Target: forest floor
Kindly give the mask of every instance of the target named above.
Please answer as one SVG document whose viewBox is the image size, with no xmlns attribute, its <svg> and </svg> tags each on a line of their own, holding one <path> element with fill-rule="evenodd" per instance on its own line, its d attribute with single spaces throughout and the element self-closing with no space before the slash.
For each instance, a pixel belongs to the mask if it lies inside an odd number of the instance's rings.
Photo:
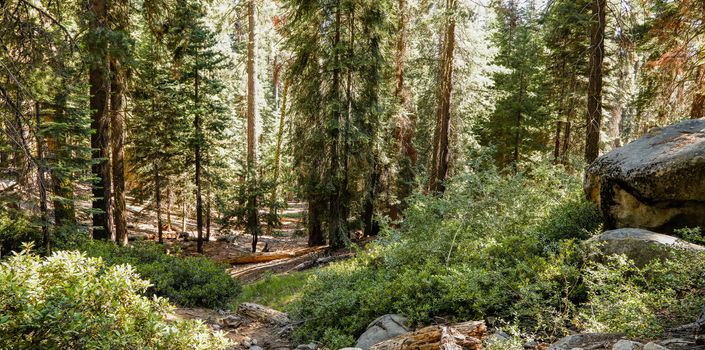
<svg viewBox="0 0 705 350">
<path fill-rule="evenodd" d="M 351 250 L 330 251 L 324 247 L 320 249 L 307 248 L 308 239 L 304 232 L 305 203 L 291 201 L 281 213 L 281 226 L 272 228 L 263 225 L 257 246 L 257 254 L 275 254 L 279 252 L 294 252 L 295 256 L 264 262 L 232 265 L 228 272 L 244 284 L 251 284 L 253 292 L 247 295 L 243 294 L 237 302 L 261 301 L 257 298 L 263 296 L 256 282 L 264 277 L 276 275 L 288 280 L 280 281 L 281 288 L 299 288 L 308 273 L 292 273 L 301 270 L 319 265 L 312 263 L 325 259 L 334 260 L 351 256 Z M 253 344 L 266 349 L 286 349 L 293 348 L 288 334 L 279 327 L 270 323 L 241 317 L 233 310 L 216 310 L 201 308 L 177 308 L 169 317 L 176 319 L 197 319 L 202 321 L 214 330 L 222 330 L 228 338 L 236 344 L 236 348 L 247 349 Z M 171 212 L 170 216 L 171 226 L 167 223 L 163 229 L 166 246 L 184 256 L 205 256 L 217 261 L 226 263 L 234 259 L 253 255 L 251 247 L 252 237 L 243 231 L 221 232 L 216 224 L 211 227 L 211 237 L 204 245 L 202 254 L 197 253 L 196 236 L 196 223 L 194 219 L 188 218 L 183 222 L 180 213 Z M 128 198 L 128 229 L 131 240 L 157 240 L 156 213 Z M 183 224 L 190 239 L 186 240 L 180 237 Z M 356 239 L 357 245 L 364 246 L 371 238 Z M 167 215 L 163 214 L 163 222 L 168 222 Z"/>
</svg>

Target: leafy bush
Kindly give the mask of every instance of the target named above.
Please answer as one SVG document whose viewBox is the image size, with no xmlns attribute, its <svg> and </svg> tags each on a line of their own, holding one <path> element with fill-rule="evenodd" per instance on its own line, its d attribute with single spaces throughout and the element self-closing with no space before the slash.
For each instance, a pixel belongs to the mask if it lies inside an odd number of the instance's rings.
<svg viewBox="0 0 705 350">
<path fill-rule="evenodd" d="M 149 286 L 148 282 L 140 279 L 129 265 L 108 266 L 99 258 L 90 258 L 79 252 L 56 252 L 45 259 L 24 250 L 11 257 L 0 266 L 0 349 L 120 349 L 225 349 L 229 344 L 221 334 L 212 334 L 203 323 L 191 321 L 166 322 L 165 315 L 171 308 L 166 300 L 157 297 L 150 299 L 141 295 Z"/>
<path fill-rule="evenodd" d="M 164 249 L 161 245 L 149 242 L 137 243 L 131 246 L 121 247 L 109 242 L 92 241 L 78 248 L 90 256 L 103 258 L 109 265 L 129 264 L 135 267 L 136 271 L 144 278 L 150 281 L 152 285 L 148 288 L 146 292 L 168 298 L 177 305 L 189 307 L 195 306 L 213 308 L 220 308 L 225 307 L 241 292 L 241 286 L 236 280 L 229 276 L 225 270 L 225 266 L 220 265 L 205 257 L 181 257 L 165 254 Z"/>
<path fill-rule="evenodd" d="M 581 313 L 585 328 L 591 331 L 612 332 L 624 333 L 630 336 L 652 338 L 661 334 L 670 327 L 686 324 L 694 321 L 702 309 L 705 295 L 705 254 L 697 254 L 693 256 L 685 256 L 677 252 L 672 252 L 670 258 L 664 261 L 655 260 L 643 267 L 639 267 L 624 256 L 610 256 L 605 264 L 591 263 L 585 274 L 585 283 L 588 289 L 589 300 L 583 308 Z"/>
<path fill-rule="evenodd" d="M 468 172 L 453 179 L 443 197 L 423 196 L 417 198 L 405 215 L 404 227 L 388 232 L 355 259 L 334 265 L 312 276 L 300 302 L 294 305 L 292 315 L 306 321 L 296 334 L 298 340 L 322 340 L 334 333 L 339 340 L 341 335 L 358 336 L 373 319 L 385 313 L 402 313 L 414 323 L 429 323 L 436 317 L 452 320 L 480 319 L 485 316 L 496 316 L 547 336 L 562 334 L 577 312 L 576 303 L 585 300 L 586 294 L 580 282 L 583 257 L 582 247 L 576 240 L 589 236 L 601 227 L 600 215 L 594 207 L 583 200 L 581 181 L 551 167 L 539 167 L 529 174 L 508 176 L 479 161 Z"/>
</svg>

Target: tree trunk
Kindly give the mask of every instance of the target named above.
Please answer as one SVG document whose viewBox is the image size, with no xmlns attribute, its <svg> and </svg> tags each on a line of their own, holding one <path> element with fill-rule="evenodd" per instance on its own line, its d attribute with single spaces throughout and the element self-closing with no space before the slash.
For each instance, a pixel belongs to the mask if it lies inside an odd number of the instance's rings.
<svg viewBox="0 0 705 350">
<path fill-rule="evenodd" d="M 62 133 L 53 134 L 49 133 L 46 140 L 47 146 L 47 155 L 45 156 L 49 161 L 51 165 L 49 168 L 52 185 L 54 214 L 55 226 L 59 229 L 63 227 L 72 227 L 76 225 L 76 217 L 74 199 L 74 190 L 70 172 L 62 170 L 60 164 L 67 156 L 63 150 L 66 143 L 66 135 Z M 54 114 L 50 113 L 46 115 L 48 122 L 63 121 L 65 116 L 64 113 L 66 101 L 64 97 L 57 97 L 53 104 Z"/>
<path fill-rule="evenodd" d="M 317 200 L 311 199 L 308 204 L 309 209 L 308 214 L 308 246 L 311 247 L 317 246 L 321 246 L 326 244 L 324 234 L 322 229 L 321 216 L 321 204 Z"/>
<path fill-rule="evenodd" d="M 373 168 L 370 177 L 370 184 L 365 202 L 363 215 L 364 229 L 365 236 L 374 236 L 378 234 L 379 228 L 379 224 L 374 219 L 374 212 L 376 196 L 377 191 L 376 190 L 380 175 L 378 163 L 375 156 L 375 160 L 373 163 Z"/>
<path fill-rule="evenodd" d="M 182 222 L 181 227 L 182 225 L 182 229 L 181 233 L 185 233 L 187 230 L 186 217 L 187 213 L 186 206 L 186 199 L 184 195 L 182 206 Z"/>
<path fill-rule="evenodd" d="M 194 125 L 196 137 L 195 150 L 195 175 L 196 197 L 196 210 L 197 232 L 197 249 L 198 253 L 203 253 L 203 206 L 202 202 L 201 179 L 202 165 L 201 144 L 203 141 L 201 118 L 200 113 L 197 112 L 194 119 Z M 200 103 L 199 89 L 200 79 L 198 70 L 196 68 L 194 84 L 194 100 L 195 110 L 197 110 Z M 197 56 L 195 60 L 199 60 Z"/>
<path fill-rule="evenodd" d="M 158 164 L 154 164 L 154 169 L 155 194 L 156 211 L 157 215 L 158 240 L 159 243 L 163 243 L 163 233 L 161 209 L 162 208 L 161 201 L 161 181 Z"/>
<path fill-rule="evenodd" d="M 351 2 L 351 6 L 349 16 L 349 27 L 350 41 L 348 45 L 347 60 L 348 58 L 347 71 L 346 91 L 347 109 L 345 116 L 345 124 L 343 142 L 343 182 L 341 188 L 341 220 L 347 225 L 350 209 L 350 201 L 351 195 L 349 187 L 349 171 L 350 137 L 350 126 L 352 121 L 353 99 L 352 93 L 353 75 L 353 71 L 352 62 L 354 58 L 355 32 L 355 13 L 354 2 Z M 349 232 L 344 238 L 349 239 Z"/>
<path fill-rule="evenodd" d="M 114 240 L 114 233 L 112 229 L 112 207 L 111 203 L 112 193 L 110 158 L 110 140 L 109 136 L 110 122 L 108 107 L 108 93 L 110 88 L 109 77 L 109 63 L 107 45 L 107 41 L 100 36 L 107 30 L 107 23 L 108 5 L 105 0 L 89 0 L 89 32 L 95 34 L 88 37 L 99 38 L 88 45 L 91 57 L 89 72 L 90 96 L 89 104 L 91 119 L 91 129 L 95 130 L 91 137 L 92 159 L 92 174 L 96 181 L 92 186 L 93 230 L 93 239 Z"/>
<path fill-rule="evenodd" d="M 172 222 L 171 212 L 172 208 L 172 198 L 171 187 L 169 181 L 167 180 L 166 188 L 167 204 L 167 208 L 166 212 L 167 216 L 167 231 L 173 231 Z"/>
<path fill-rule="evenodd" d="M 398 203 L 392 207 L 391 215 L 393 220 L 397 220 L 401 217 L 401 212 L 408 207 L 407 199 L 413 191 L 413 185 L 415 177 L 415 169 L 417 158 L 417 153 L 413 141 L 416 129 L 416 120 L 414 115 L 410 111 L 408 103 L 408 98 L 404 83 L 404 76 L 407 52 L 406 39 L 408 17 L 407 0 L 398 0 L 399 19 L 398 26 L 398 33 L 396 45 L 396 81 L 395 96 L 399 104 L 400 112 L 396 119 L 396 128 L 395 133 L 400 153 L 398 158 L 399 162 L 398 166 L 397 191 L 396 195 Z"/>
<path fill-rule="evenodd" d="M 48 255 L 51 251 L 49 232 L 49 228 L 47 194 L 47 184 L 45 175 L 46 171 L 45 150 L 42 128 L 42 118 L 40 104 L 39 102 L 35 102 L 36 122 L 36 133 L 35 131 L 37 148 L 37 169 L 40 204 L 41 219 L 42 227 L 43 245 Z"/>
<path fill-rule="evenodd" d="M 606 0 L 592 0 L 592 16 L 590 54 L 589 65 L 590 69 L 588 90 L 587 107 L 587 123 L 585 153 L 585 159 L 587 163 L 591 163 L 599 156 L 599 146 L 602 115 L 602 75 L 604 56 L 604 38 L 606 23 Z"/>
<path fill-rule="evenodd" d="M 205 216 L 206 236 L 205 240 L 210 242 L 211 232 L 211 203 L 210 182 L 208 182 L 206 189 L 206 201 Z"/>
<path fill-rule="evenodd" d="M 114 219 L 116 242 L 120 245 L 126 245 L 128 241 L 125 195 L 124 140 L 125 106 L 125 91 L 126 85 L 124 68 L 121 62 L 111 56 L 111 68 L 113 75 L 111 82 L 111 135 L 112 157 L 112 167 L 114 198 Z"/>
<path fill-rule="evenodd" d="M 347 243 L 346 222 L 343 221 L 341 204 L 342 190 L 340 182 L 341 178 L 341 171 L 339 150 L 340 138 L 339 128 L 341 121 L 340 101 L 341 103 L 340 82 L 341 75 L 339 50 L 334 50 L 334 55 L 332 91 L 332 98 L 335 103 L 332 115 L 331 126 L 329 129 L 331 144 L 331 166 L 330 170 L 333 177 L 333 189 L 331 192 L 329 200 L 329 218 L 328 222 L 329 236 L 329 243 L 333 249 L 343 248 Z M 333 47 L 337 47 L 340 42 L 341 12 L 341 2 L 338 0 L 337 4 L 334 27 L 335 33 L 334 38 Z"/>
<path fill-rule="evenodd" d="M 248 81 L 247 86 L 247 169 L 248 179 L 251 183 L 250 191 L 256 190 L 257 186 L 256 164 L 257 160 L 257 142 L 256 127 L 257 121 L 256 98 L 256 28 L 255 7 L 254 0 L 248 0 L 248 26 L 247 77 Z M 255 252 L 258 239 L 259 231 L 258 198 L 254 192 L 249 195 L 247 206 L 247 228 L 252 237 L 252 251 Z"/>
<path fill-rule="evenodd" d="M 436 126 L 434 134 L 434 144 L 430 177 L 429 192 L 441 194 L 445 191 L 445 182 L 448 175 L 449 165 L 449 144 L 452 83 L 454 50 L 455 46 L 455 11 L 457 0 L 446 0 L 446 15 L 443 44 L 440 61 L 440 77 L 438 93 L 438 100 L 436 110 Z"/>
<path fill-rule="evenodd" d="M 553 163 L 558 164 L 559 162 L 561 141 L 560 143 L 562 128 L 563 122 L 559 120 L 559 121 L 556 122 L 556 129 L 554 145 L 554 159 Z"/>
<path fill-rule="evenodd" d="M 277 142 L 275 150 L 274 165 L 274 186 L 271 195 L 270 201 L 273 203 L 276 203 L 279 184 L 278 184 L 280 172 L 281 164 L 281 152 L 286 114 L 286 108 L 288 88 L 288 80 L 284 80 L 284 86 L 282 94 L 281 106 L 279 118 L 279 124 L 277 136 Z"/>
<path fill-rule="evenodd" d="M 571 133 L 571 122 L 567 120 L 565 127 L 562 149 L 561 162 L 565 165 L 569 164 L 568 163 L 569 150 Z"/>
</svg>

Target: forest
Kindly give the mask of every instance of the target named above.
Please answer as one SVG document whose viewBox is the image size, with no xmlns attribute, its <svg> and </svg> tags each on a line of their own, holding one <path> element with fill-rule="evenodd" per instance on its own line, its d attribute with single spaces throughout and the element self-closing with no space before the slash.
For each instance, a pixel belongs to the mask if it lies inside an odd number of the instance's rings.
<svg viewBox="0 0 705 350">
<path fill-rule="evenodd" d="M 705 0 L 0 0 L 0 349 L 265 349 L 622 350 L 705 349 L 705 202 Z"/>
</svg>

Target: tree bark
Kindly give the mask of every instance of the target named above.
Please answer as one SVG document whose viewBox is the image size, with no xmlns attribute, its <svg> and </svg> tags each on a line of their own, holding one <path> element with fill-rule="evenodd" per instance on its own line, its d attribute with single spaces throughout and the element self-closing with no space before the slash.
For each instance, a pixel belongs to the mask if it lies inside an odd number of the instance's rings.
<svg viewBox="0 0 705 350">
<path fill-rule="evenodd" d="M 308 205 L 309 208 L 308 213 L 308 246 L 311 247 L 317 246 L 321 246 L 326 244 L 324 234 L 322 228 L 322 222 L 321 203 L 314 199 L 310 199 Z"/>
<path fill-rule="evenodd" d="M 159 167 L 157 163 L 154 166 L 155 197 L 156 209 L 157 217 L 158 239 L 158 243 L 163 243 L 163 233 L 161 209 L 162 208 L 161 201 L 161 179 L 159 171 Z"/>
<path fill-rule="evenodd" d="M 606 23 L 606 0 L 592 0 L 592 16 L 590 54 L 589 65 L 590 69 L 588 89 L 587 108 L 587 118 L 585 156 L 586 163 L 591 163 L 599 156 L 599 146 L 602 117 L 602 76 L 604 56 L 604 39 Z"/>
<path fill-rule="evenodd" d="M 197 112 L 194 119 L 194 125 L 196 137 L 195 150 L 195 175 L 196 197 L 196 210 L 197 232 L 197 249 L 198 253 L 203 253 L 203 210 L 201 182 L 202 165 L 201 144 L 203 141 L 201 120 L 201 116 L 199 112 Z M 194 84 L 194 100 L 195 110 L 198 110 L 200 102 L 199 90 L 200 80 L 198 69 L 196 68 Z M 196 56 L 196 61 L 199 59 Z"/>
<path fill-rule="evenodd" d="M 125 91 L 126 85 L 124 68 L 121 63 L 112 56 L 110 64 L 113 75 L 111 82 L 111 95 L 110 99 L 111 105 L 111 136 L 112 158 L 112 167 L 114 198 L 114 219 L 116 242 L 120 245 L 126 245 L 128 241 L 125 195 L 125 175 L 124 142 L 125 104 Z"/>
<path fill-rule="evenodd" d="M 436 110 L 436 126 L 433 139 L 434 143 L 429 188 L 430 193 L 442 194 L 445 190 L 445 182 L 447 178 L 449 169 L 449 148 L 450 118 L 454 51 L 455 45 L 455 11 L 457 0 L 446 0 L 446 18 L 442 51 L 440 61 L 440 77 L 438 93 L 438 100 Z"/>
<path fill-rule="evenodd" d="M 50 254 L 51 250 L 49 231 L 49 223 L 47 191 L 47 183 L 45 175 L 46 171 L 45 146 L 42 129 L 42 119 L 40 103 L 35 101 L 36 123 L 36 133 L 35 131 L 37 148 L 37 171 L 40 202 L 40 207 L 42 227 L 43 245 L 47 254 Z"/>
<path fill-rule="evenodd" d="M 443 349 L 442 345 L 445 338 L 445 344 L 452 347 L 445 349 L 453 349 L 452 344 L 458 345 L 465 349 L 476 350 L 482 349 L 482 339 L 486 338 L 487 329 L 483 321 L 470 321 L 450 326 L 440 326 L 436 325 L 425 327 L 413 332 L 407 333 L 371 346 L 369 350 L 401 350 L 406 349 L 429 350 Z"/>
<path fill-rule="evenodd" d="M 90 97 L 89 105 L 91 118 L 91 128 L 95 131 L 91 136 L 92 160 L 92 174 L 96 180 L 92 187 L 93 229 L 93 238 L 103 240 L 114 240 L 114 233 L 112 229 L 112 192 L 110 158 L 110 121 L 108 107 L 108 93 L 110 88 L 108 51 L 107 46 L 107 39 L 103 37 L 107 29 L 108 3 L 104 0 L 89 0 L 89 31 L 92 42 L 88 45 L 91 56 L 89 71 Z"/>
<path fill-rule="evenodd" d="M 398 159 L 399 159 L 397 181 L 397 199 L 398 203 L 392 207 L 391 215 L 393 220 L 398 220 L 404 210 L 408 207 L 407 199 L 413 191 L 413 185 L 415 177 L 415 168 L 417 160 L 417 152 L 413 143 L 413 139 L 416 131 L 416 118 L 410 111 L 408 104 L 408 93 L 405 88 L 404 81 L 404 76 L 407 52 L 406 39 L 408 17 L 407 0 L 399 0 L 398 5 L 399 17 L 395 65 L 396 63 L 395 96 L 399 104 L 400 112 L 396 119 L 396 128 L 395 133 L 400 153 Z"/>
<path fill-rule="evenodd" d="M 558 165 L 560 156 L 561 136 L 563 122 L 559 120 L 559 121 L 556 122 L 556 129 L 554 145 L 554 159 L 553 163 Z"/>
<path fill-rule="evenodd" d="M 286 115 L 286 108 L 288 88 L 288 80 L 284 80 L 284 85 L 282 95 L 281 106 L 279 118 L 279 124 L 277 136 L 277 142 L 275 150 L 274 165 L 274 186 L 272 191 L 270 200 L 272 203 L 276 202 L 279 184 L 278 184 L 280 172 L 281 164 L 281 151 L 283 139 L 284 127 Z"/>
<path fill-rule="evenodd" d="M 256 98 L 256 28 L 255 7 L 254 0 L 248 0 L 248 31 L 247 76 L 248 76 L 247 93 L 247 172 L 249 179 L 253 186 L 249 187 L 252 192 L 257 186 L 256 161 L 257 163 L 257 142 L 256 127 L 257 121 Z M 255 253 L 259 232 L 258 199 L 256 193 L 251 193 L 248 199 L 247 208 L 247 228 L 252 237 L 252 251 Z"/>
<path fill-rule="evenodd" d="M 341 205 L 342 189 L 340 183 L 341 178 L 340 174 L 341 170 L 339 150 L 340 139 L 341 109 L 340 105 L 341 100 L 340 85 L 341 75 L 339 50 L 334 49 L 333 66 L 332 99 L 335 103 L 334 109 L 332 115 L 331 126 L 329 130 L 331 146 L 331 166 L 330 170 L 333 177 L 333 189 L 330 194 L 329 203 L 329 218 L 328 222 L 329 236 L 329 244 L 335 249 L 344 247 L 347 241 L 346 224 L 343 219 Z M 341 21 L 341 2 L 338 0 L 337 5 L 334 25 L 335 29 L 333 47 L 337 47 L 340 43 Z"/>
</svg>

